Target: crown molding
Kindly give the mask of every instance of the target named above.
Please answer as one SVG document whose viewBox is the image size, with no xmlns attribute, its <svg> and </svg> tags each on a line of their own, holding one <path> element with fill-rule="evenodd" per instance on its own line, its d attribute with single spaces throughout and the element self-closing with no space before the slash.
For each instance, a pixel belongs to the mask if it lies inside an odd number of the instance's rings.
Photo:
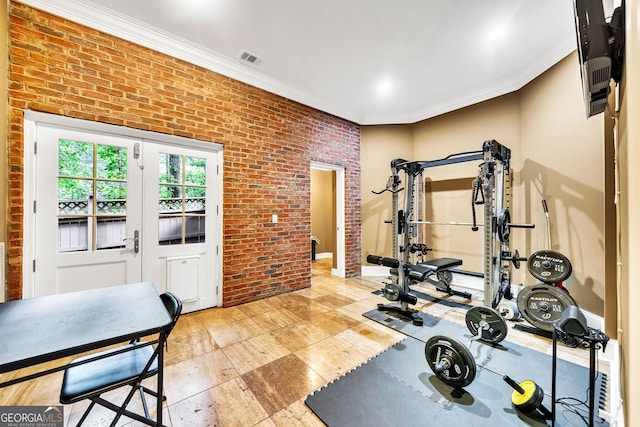
<svg viewBox="0 0 640 427">
<path fill-rule="evenodd" d="M 16 0 L 26 5 L 165 54 L 201 67 L 211 71 L 335 116 L 363 125 L 396 124 L 409 124 L 418 122 L 503 95 L 517 91 L 575 50 L 575 41 L 559 44 L 556 49 L 534 63 L 527 71 L 516 78 L 505 79 L 494 84 L 471 93 L 466 93 L 458 97 L 449 98 L 444 102 L 430 105 L 422 110 L 406 113 L 393 112 L 369 115 L 363 112 L 355 111 L 313 96 L 297 88 L 272 78 L 242 63 L 236 58 L 231 58 L 132 18 L 86 0 Z"/>
<path fill-rule="evenodd" d="M 356 123 L 363 121 L 361 115 L 307 94 L 250 68 L 237 60 L 226 56 L 147 24 L 85 0 L 16 0 L 29 6 L 105 33 L 204 68 L 211 71 L 291 100 Z"/>
</svg>

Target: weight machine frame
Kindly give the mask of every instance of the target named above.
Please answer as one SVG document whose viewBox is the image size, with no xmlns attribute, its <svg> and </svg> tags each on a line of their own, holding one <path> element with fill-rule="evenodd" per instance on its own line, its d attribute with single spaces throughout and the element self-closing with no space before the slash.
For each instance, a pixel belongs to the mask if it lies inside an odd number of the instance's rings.
<svg viewBox="0 0 640 427">
<path fill-rule="evenodd" d="M 506 238 L 499 239 L 499 216 L 510 209 L 511 183 L 511 174 L 510 170 L 511 150 L 494 140 L 488 140 L 483 143 L 482 150 L 453 154 L 444 158 L 430 161 L 408 161 L 398 158 L 391 162 L 391 175 L 384 190 L 373 194 L 381 194 L 387 191 L 392 192 L 392 230 L 393 258 L 405 264 L 412 264 L 411 256 L 417 257 L 425 254 L 430 250 L 425 243 L 418 241 L 422 236 L 419 230 L 423 204 L 423 171 L 429 168 L 466 162 L 482 160 L 477 177 L 473 180 L 471 205 L 473 214 L 472 230 L 477 231 L 479 227 L 476 222 L 475 205 L 484 204 L 484 304 L 495 309 L 503 297 L 511 298 L 510 284 L 512 255 L 508 235 L 508 227 L 517 225 L 503 223 L 507 228 Z M 394 284 L 404 293 L 410 292 L 411 277 L 403 274 L 393 275 Z M 406 189 L 404 211 L 399 209 L 399 193 Z M 401 188 L 400 172 L 405 172 L 406 188 Z M 408 302 L 401 302 L 402 310 L 408 311 Z M 520 227 L 530 228 L 529 224 Z"/>
</svg>

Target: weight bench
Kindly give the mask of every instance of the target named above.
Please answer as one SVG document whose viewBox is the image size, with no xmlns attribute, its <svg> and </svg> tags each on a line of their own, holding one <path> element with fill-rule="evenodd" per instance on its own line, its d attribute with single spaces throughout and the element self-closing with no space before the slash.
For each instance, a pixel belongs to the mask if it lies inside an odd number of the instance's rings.
<svg viewBox="0 0 640 427">
<path fill-rule="evenodd" d="M 471 294 L 467 292 L 455 290 L 451 288 L 452 274 L 451 269 L 463 264 L 462 259 L 446 258 L 436 258 L 417 264 L 415 267 L 421 271 L 423 280 L 433 284 L 437 290 L 444 292 L 450 295 L 456 295 L 471 300 Z M 432 279 L 431 276 L 435 273 L 437 280 Z"/>
</svg>

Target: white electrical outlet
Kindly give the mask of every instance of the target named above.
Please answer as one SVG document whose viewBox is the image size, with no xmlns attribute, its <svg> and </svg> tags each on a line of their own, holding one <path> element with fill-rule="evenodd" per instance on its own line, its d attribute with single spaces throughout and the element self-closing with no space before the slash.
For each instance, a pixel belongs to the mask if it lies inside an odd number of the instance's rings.
<svg viewBox="0 0 640 427">
<path fill-rule="evenodd" d="M 272 223 L 278 223 L 278 215 L 276 214 L 272 214 Z"/>
</svg>

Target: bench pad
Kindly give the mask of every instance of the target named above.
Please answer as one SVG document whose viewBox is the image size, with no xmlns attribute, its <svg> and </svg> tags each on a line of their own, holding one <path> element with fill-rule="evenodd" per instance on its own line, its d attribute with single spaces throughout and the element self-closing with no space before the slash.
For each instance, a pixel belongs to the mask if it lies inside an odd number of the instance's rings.
<svg viewBox="0 0 640 427">
<path fill-rule="evenodd" d="M 416 265 L 424 267 L 436 272 L 450 269 L 451 268 L 462 265 L 463 261 L 460 259 L 448 258 L 435 258 L 437 259 L 432 259 L 422 263 Z"/>
</svg>

